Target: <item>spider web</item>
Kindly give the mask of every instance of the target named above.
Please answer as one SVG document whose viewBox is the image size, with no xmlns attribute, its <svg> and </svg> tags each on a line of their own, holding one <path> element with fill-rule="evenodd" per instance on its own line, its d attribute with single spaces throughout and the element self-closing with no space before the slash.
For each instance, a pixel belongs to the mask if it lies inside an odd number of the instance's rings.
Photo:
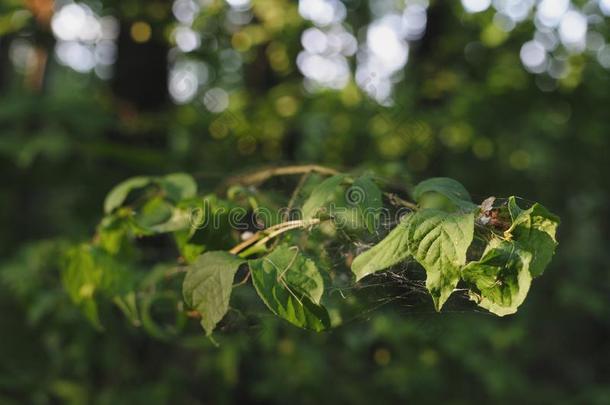
<svg viewBox="0 0 610 405">
<path fill-rule="evenodd" d="M 372 239 L 365 242 L 338 228 L 338 240 L 324 244 L 323 250 L 326 258 L 325 263 L 320 263 L 320 270 L 330 278 L 325 280 L 325 289 L 323 303 L 330 309 L 337 309 L 341 315 L 341 323 L 334 328 L 346 327 L 351 324 L 369 321 L 381 312 L 390 311 L 412 319 L 416 316 L 424 317 L 423 323 L 439 314 L 435 311 L 432 301 L 425 284 L 426 274 L 421 266 L 411 259 L 390 268 L 368 276 L 356 284 L 349 266 L 354 257 L 376 244 L 392 229 L 398 224 L 387 222 L 382 224 Z M 441 314 L 462 313 L 478 313 L 488 315 L 490 314 L 476 306 L 469 298 L 467 289 L 459 284 L 441 310 Z M 274 190 L 285 188 L 288 190 L 294 188 L 294 181 L 289 181 L 285 178 L 278 178 L 270 181 Z M 303 202 L 304 192 L 291 196 L 291 205 L 298 206 Z M 263 333 L 259 322 L 250 323 L 248 327 Z M 276 318 L 273 314 L 261 311 L 256 316 L 266 318 Z M 303 181 L 304 189 L 308 185 Z M 527 204 L 527 200 L 519 199 Z M 312 173 L 311 178 L 317 177 Z"/>
</svg>

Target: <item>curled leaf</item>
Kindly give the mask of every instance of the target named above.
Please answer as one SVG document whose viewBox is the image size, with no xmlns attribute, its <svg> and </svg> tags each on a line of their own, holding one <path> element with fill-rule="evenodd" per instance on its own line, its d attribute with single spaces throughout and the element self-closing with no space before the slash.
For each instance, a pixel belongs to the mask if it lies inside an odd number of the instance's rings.
<svg viewBox="0 0 610 405">
<path fill-rule="evenodd" d="M 509 210 L 513 218 L 513 222 L 510 228 L 505 232 L 507 236 L 518 242 L 533 255 L 530 270 L 533 277 L 541 275 L 546 267 L 550 262 L 557 246 L 556 233 L 560 222 L 558 217 L 551 213 L 543 206 L 537 203 L 533 204 L 529 209 L 523 210 L 517 205 L 515 197 L 509 198 Z"/>
<path fill-rule="evenodd" d="M 518 307 L 522 304 L 530 288 L 532 277 L 530 273 L 530 266 L 532 262 L 532 254 L 524 249 L 518 243 L 493 239 L 480 260 L 468 263 L 461 271 L 463 280 L 472 285 L 471 297 L 480 306 L 497 315 L 502 316 L 516 312 Z"/>
</svg>

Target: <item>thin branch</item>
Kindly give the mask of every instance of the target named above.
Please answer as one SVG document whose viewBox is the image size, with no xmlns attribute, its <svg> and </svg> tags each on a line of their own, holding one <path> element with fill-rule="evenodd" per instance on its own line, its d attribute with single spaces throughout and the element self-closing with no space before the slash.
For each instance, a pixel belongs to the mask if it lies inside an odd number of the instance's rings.
<svg viewBox="0 0 610 405">
<path fill-rule="evenodd" d="M 240 251 L 248 247 L 254 243 L 261 238 L 267 235 L 274 230 L 293 225 L 294 224 L 299 224 L 303 222 L 300 220 L 294 220 L 292 221 L 288 221 L 278 224 L 269 227 L 263 230 L 257 232 L 249 238 L 237 245 L 232 248 L 230 252 L 232 253 L 234 249 L 235 250 Z"/>
<path fill-rule="evenodd" d="M 301 177 L 290 198 L 286 212 L 285 212 L 283 220 L 285 221 L 287 220 L 291 210 L 293 208 L 297 198 L 309 176 L 310 176 L 311 172 L 305 172 Z"/>
<path fill-rule="evenodd" d="M 290 198 L 287 208 L 283 214 L 282 221 L 288 221 L 291 212 L 301 191 L 307 180 L 310 176 L 312 172 L 307 172 L 302 175 Z M 272 249 L 279 243 L 280 239 L 276 239 L 271 247 Z"/>
<path fill-rule="evenodd" d="M 318 224 L 322 221 L 317 218 L 307 220 L 295 220 L 286 222 L 272 226 L 262 231 L 258 232 L 251 237 L 232 248 L 228 253 L 237 254 L 252 245 L 258 246 L 262 246 L 268 241 L 287 231 L 300 228 L 304 228 Z"/>
<path fill-rule="evenodd" d="M 384 192 L 384 194 L 389 200 L 389 201 L 395 205 L 400 205 L 408 208 L 412 210 L 416 210 L 419 208 L 418 207 L 415 203 L 405 200 L 401 198 L 397 195 L 393 193 Z"/>
<path fill-rule="evenodd" d="M 317 218 L 311 220 L 305 221 L 299 221 L 303 224 L 296 224 L 275 230 L 257 242 L 256 242 L 255 246 L 262 246 L 268 241 L 287 231 L 294 229 L 303 228 L 318 224 L 322 221 Z"/>
<path fill-rule="evenodd" d="M 183 273 L 187 271 L 188 266 L 184 265 L 179 265 L 170 268 L 164 273 L 165 278 L 170 278 L 176 275 Z"/>
<path fill-rule="evenodd" d="M 310 165 L 302 165 L 278 167 L 273 167 L 264 169 L 243 175 L 234 176 L 227 179 L 224 183 L 224 188 L 230 185 L 236 184 L 247 185 L 258 185 L 273 177 L 280 176 L 296 175 L 314 172 L 324 175 L 335 175 L 340 173 L 337 170 L 319 165 L 312 164 Z"/>
</svg>

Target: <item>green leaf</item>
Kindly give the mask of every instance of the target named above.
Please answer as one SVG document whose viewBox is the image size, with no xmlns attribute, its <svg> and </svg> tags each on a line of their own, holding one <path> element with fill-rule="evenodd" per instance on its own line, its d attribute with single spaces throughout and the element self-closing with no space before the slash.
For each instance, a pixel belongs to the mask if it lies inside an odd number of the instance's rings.
<svg viewBox="0 0 610 405">
<path fill-rule="evenodd" d="M 135 224 L 135 233 L 141 232 L 148 234 L 173 232 L 191 228 L 191 210 L 187 207 L 175 207 L 160 196 L 156 196 L 146 202 L 136 214 L 134 218 Z"/>
<path fill-rule="evenodd" d="M 191 243 L 191 239 L 200 227 L 204 226 L 207 214 L 205 209 L 206 201 L 204 198 L 192 198 L 194 199 L 185 200 L 179 203 L 176 210 L 186 216 L 187 226 L 172 230 L 174 239 L 181 256 L 184 258 L 187 263 L 192 263 L 206 248 L 203 244 Z M 172 222 L 174 218 L 169 220 Z"/>
<path fill-rule="evenodd" d="M 518 307 L 523 303 L 531 284 L 530 264 L 532 263 L 532 254 L 525 250 L 516 242 L 501 241 L 493 238 L 480 261 L 471 262 L 462 268 L 462 278 L 474 287 L 470 294 L 471 298 L 480 306 L 497 315 L 502 316 L 516 312 Z"/>
<path fill-rule="evenodd" d="M 417 202 L 424 193 L 434 191 L 432 192 L 437 192 L 450 198 L 468 201 L 472 201 L 468 192 L 462 184 L 453 179 L 445 177 L 437 177 L 435 178 L 431 178 L 421 182 L 413 189 L 413 196 Z"/>
<path fill-rule="evenodd" d="M 173 206 L 169 203 L 159 196 L 156 196 L 147 201 L 137 212 L 134 218 L 138 225 L 146 229 L 150 229 L 167 221 L 171 218 L 173 210 Z"/>
<path fill-rule="evenodd" d="M 346 199 L 348 203 L 356 206 L 369 232 L 373 233 L 379 217 L 382 206 L 382 194 L 379 188 L 369 176 L 362 176 L 355 180 L 351 187 L 346 191 Z"/>
<path fill-rule="evenodd" d="M 94 297 L 95 292 L 101 282 L 102 276 L 102 271 L 100 267 L 96 265 L 92 251 L 93 248 L 89 245 L 84 244 L 69 249 L 66 254 L 66 259 L 62 268 L 61 277 L 63 285 L 72 301 L 79 306 L 85 315 L 96 328 L 101 329 L 101 324 L 99 319 L 97 307 Z"/>
<path fill-rule="evenodd" d="M 312 193 L 303 205 L 302 212 L 304 220 L 315 218 L 314 217 L 318 214 L 319 210 L 325 206 L 335 195 L 338 188 L 344 180 L 346 176 L 342 174 L 338 174 L 328 178 L 323 181 L 313 189 Z"/>
<path fill-rule="evenodd" d="M 197 185 L 194 179 L 190 175 L 183 173 L 174 173 L 159 178 L 144 176 L 132 177 L 120 183 L 111 190 L 106 197 L 104 204 L 104 212 L 107 214 L 119 207 L 125 202 L 130 192 L 145 187 L 154 183 L 158 185 L 165 193 L 168 199 L 174 202 L 178 202 L 184 199 L 195 197 L 197 192 Z"/>
<path fill-rule="evenodd" d="M 182 200 L 195 197 L 197 193 L 197 184 L 191 175 L 184 173 L 174 173 L 165 176 L 158 180 L 161 187 L 165 192 L 168 198 L 174 202 L 178 202 Z"/>
<path fill-rule="evenodd" d="M 120 263 L 102 249 L 88 244 L 83 244 L 72 248 L 67 252 L 61 275 L 63 285 L 73 302 L 79 306 L 94 326 L 101 329 L 95 296 L 99 292 L 110 297 L 118 297 L 129 293 L 133 283 L 132 274 Z"/>
<path fill-rule="evenodd" d="M 135 273 L 122 261 L 116 259 L 100 249 L 94 249 L 94 258 L 97 266 L 101 269 L 102 277 L 98 288 L 99 292 L 108 297 L 125 296 L 132 292 L 136 280 Z"/>
<path fill-rule="evenodd" d="M 408 240 L 408 224 L 412 214 L 406 217 L 382 240 L 370 249 L 357 256 L 352 263 L 351 267 L 352 271 L 356 276 L 356 281 L 358 281 L 366 276 L 390 267 L 406 259 L 410 254 Z"/>
<path fill-rule="evenodd" d="M 511 196 L 508 200 L 507 207 L 508 205 L 508 210 L 510 214 L 512 221 L 514 222 L 519 215 L 523 210 L 519 207 L 516 201 L 516 197 L 515 196 Z"/>
<path fill-rule="evenodd" d="M 456 286 L 459 280 L 459 268 L 465 264 L 467 250 L 473 240 L 474 228 L 474 213 L 448 213 L 440 210 L 424 209 L 414 213 L 408 223 L 408 242 L 410 251 L 414 258 L 423 266 L 427 273 L 426 286 L 432 296 L 436 310 L 440 310 Z"/>
<path fill-rule="evenodd" d="M 424 208 L 434 208 L 449 211 L 453 211 L 458 208 L 469 211 L 475 209 L 477 206 L 473 204 L 469 193 L 462 184 L 453 179 L 444 177 L 438 177 L 426 180 L 418 184 L 413 191 L 413 198 Z"/>
<path fill-rule="evenodd" d="M 193 263 L 199 256 L 199 255 L 205 251 L 205 246 L 199 244 L 189 243 L 191 236 L 187 230 L 182 230 L 174 233 L 174 239 L 181 256 L 188 263 Z"/>
<path fill-rule="evenodd" d="M 191 215 L 192 225 L 188 231 L 189 235 L 187 239 L 188 244 L 195 245 L 201 247 L 205 250 L 227 250 L 239 241 L 229 214 L 237 205 L 211 194 L 201 198 L 199 202 L 200 205 L 194 206 L 196 215 Z"/>
<path fill-rule="evenodd" d="M 118 216 L 114 213 L 103 218 L 97 229 L 97 235 L 99 246 L 112 255 L 117 255 L 122 251 L 126 250 L 130 247 L 128 243 L 129 230 L 130 228 L 129 220 L 123 217 Z"/>
<path fill-rule="evenodd" d="M 266 259 L 280 265 L 285 264 L 285 270 L 280 275 L 296 294 L 298 298 L 306 296 L 314 303 L 319 304 L 324 291 L 324 284 L 322 276 L 314 261 L 306 257 L 300 253 L 297 247 L 290 247 L 286 245 L 279 245 Z"/>
<path fill-rule="evenodd" d="M 201 324 L 207 335 L 211 335 L 216 325 L 225 315 L 228 310 L 234 277 L 240 265 L 244 262 L 235 256 L 224 251 L 211 251 L 203 254 L 192 264 L 188 268 L 183 284 L 183 297 L 188 306 L 197 310 L 201 315 Z"/>
<path fill-rule="evenodd" d="M 273 313 L 299 327 L 319 331 L 326 329 L 330 326 L 330 319 L 324 306 L 318 305 L 323 291 L 323 282 L 321 276 L 313 263 L 301 255 L 298 250 L 281 246 L 266 257 L 249 261 L 253 283 L 258 294 L 265 304 Z"/>
<path fill-rule="evenodd" d="M 166 221 L 157 225 L 151 226 L 151 230 L 156 233 L 166 233 L 179 231 L 184 230 L 190 230 L 191 226 L 191 212 L 185 209 L 177 208 L 173 208 L 171 215 Z"/>
<path fill-rule="evenodd" d="M 536 203 L 526 210 L 521 210 L 517 204 L 515 197 L 509 197 L 509 210 L 513 218 L 513 222 L 510 228 L 506 231 L 506 235 L 517 241 L 526 249 L 531 252 L 533 256 L 530 271 L 533 277 L 540 276 L 553 257 L 557 245 L 556 236 L 556 232 L 560 222 L 559 218 L 550 212 L 542 205 Z"/>
<path fill-rule="evenodd" d="M 336 228 L 346 232 L 358 232 L 361 230 L 367 230 L 368 233 L 365 221 L 359 209 L 355 207 L 352 207 L 340 198 L 338 198 L 332 212 L 333 223 Z"/>
<path fill-rule="evenodd" d="M 137 177 L 133 177 L 120 183 L 111 190 L 107 195 L 104 202 L 104 212 L 108 214 L 122 205 L 131 191 L 145 187 L 153 181 L 150 177 L 139 176 Z"/>
</svg>

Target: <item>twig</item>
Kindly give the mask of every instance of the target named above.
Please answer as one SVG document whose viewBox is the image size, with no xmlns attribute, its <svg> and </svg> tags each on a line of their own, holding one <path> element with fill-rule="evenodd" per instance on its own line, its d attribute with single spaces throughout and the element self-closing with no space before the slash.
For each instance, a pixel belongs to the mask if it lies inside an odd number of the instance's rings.
<svg viewBox="0 0 610 405">
<path fill-rule="evenodd" d="M 301 177 L 298 184 L 297 185 L 293 191 L 293 192 L 289 201 L 286 212 L 285 211 L 284 216 L 283 220 L 285 221 L 287 220 L 289 215 L 300 192 L 311 173 L 312 172 L 305 172 Z"/>
<path fill-rule="evenodd" d="M 257 242 L 256 241 L 255 246 L 262 246 L 268 241 L 285 232 L 294 229 L 303 228 L 320 223 L 320 219 L 316 218 L 308 221 L 303 221 L 303 224 L 296 224 L 275 230 Z"/>
<path fill-rule="evenodd" d="M 311 172 L 307 172 L 302 175 L 290 198 L 287 208 L 283 214 L 282 221 L 288 221 L 290 217 L 291 210 L 292 210 L 297 199 L 305 183 L 310 176 Z M 279 243 L 279 239 L 276 239 L 271 247 L 272 249 Z"/>
<path fill-rule="evenodd" d="M 314 172 L 325 175 L 335 175 L 340 173 L 337 170 L 319 165 L 312 164 L 310 165 L 302 165 L 278 167 L 273 167 L 264 169 L 243 175 L 234 176 L 229 178 L 223 183 L 224 187 L 234 184 L 249 185 L 258 185 L 273 177 L 302 174 Z"/>
<path fill-rule="evenodd" d="M 416 210 L 419 208 L 416 204 L 401 198 L 397 195 L 393 193 L 385 192 L 384 191 L 384 195 L 390 200 L 390 202 L 396 205 L 401 205 L 408 208 L 412 210 Z"/>
<path fill-rule="evenodd" d="M 268 241 L 285 232 L 290 230 L 307 227 L 319 224 L 322 221 L 318 218 L 307 220 L 295 220 L 286 222 L 272 226 L 262 231 L 258 232 L 251 237 L 232 248 L 228 253 L 237 254 L 252 245 L 258 246 L 262 246 Z"/>
<path fill-rule="evenodd" d="M 288 221 L 278 224 L 269 227 L 264 230 L 257 232 L 249 238 L 232 248 L 230 252 L 233 253 L 233 250 L 237 250 L 238 252 L 251 245 L 261 238 L 273 231 L 290 225 L 302 223 L 302 220 L 294 220 L 292 221 Z"/>
</svg>

